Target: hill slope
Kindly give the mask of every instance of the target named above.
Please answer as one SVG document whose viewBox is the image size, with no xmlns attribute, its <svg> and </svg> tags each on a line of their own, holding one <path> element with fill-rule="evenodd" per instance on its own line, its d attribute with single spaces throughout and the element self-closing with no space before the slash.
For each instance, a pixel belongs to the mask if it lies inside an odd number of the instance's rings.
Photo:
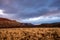
<svg viewBox="0 0 60 40">
<path fill-rule="evenodd" d="M 5 18 L 0 18 L 0 28 L 12 28 L 23 27 L 30 27 L 28 26 L 32 27 L 33 24 L 29 23 L 21 23 L 14 20 L 12 20 Z"/>
<path fill-rule="evenodd" d="M 10 20 L 5 18 L 0 18 L 0 27 L 13 27 L 18 26 L 16 27 L 20 26 L 20 23 L 14 20 Z"/>
<path fill-rule="evenodd" d="M 21 28 L 30 27 L 60 27 L 60 22 L 52 23 L 48 24 L 50 23 L 47 23 L 39 25 L 34 25 L 30 23 L 21 23 L 14 20 L 12 20 L 5 18 L 0 18 L 0 28 L 18 28 L 23 27 Z"/>
</svg>

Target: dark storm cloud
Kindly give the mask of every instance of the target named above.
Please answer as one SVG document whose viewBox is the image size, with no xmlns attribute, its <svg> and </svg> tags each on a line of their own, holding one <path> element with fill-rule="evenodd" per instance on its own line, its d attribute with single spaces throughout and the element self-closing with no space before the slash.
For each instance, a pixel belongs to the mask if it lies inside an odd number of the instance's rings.
<svg viewBox="0 0 60 40">
<path fill-rule="evenodd" d="M 44 15 L 48 12 L 49 8 L 48 10 L 49 6 L 50 5 L 51 5 L 53 1 L 54 4 L 54 0 L 0 0 L 1 4 L 0 2 L 1 6 L 0 6 L 4 11 L 5 9 L 5 13 L 11 13 L 9 14 L 13 13 L 11 14 L 17 14 L 18 17 L 25 18 L 35 17 L 39 16 Z"/>
<path fill-rule="evenodd" d="M 42 18 L 45 18 L 47 16 L 47 17 L 53 15 L 53 18 L 55 18 L 55 16 L 57 16 L 57 18 L 60 17 L 60 0 L 0 0 L 0 8 L 1 10 L 4 10 L 4 13 L 8 15 L 4 15 L 2 17 L 9 17 L 9 18 L 23 19 L 24 20 L 25 19 L 33 18 L 33 19 L 37 17 L 40 17 L 40 16 L 46 16 Z M 41 20 L 40 22 L 42 22 Z M 56 14 L 56 15 L 55 15 Z M 11 17 L 10 16 L 11 16 Z M 40 19 L 39 20 L 40 20 Z M 42 19 L 43 20 L 43 19 Z"/>
<path fill-rule="evenodd" d="M 60 7 L 60 0 L 54 0 L 54 2 L 49 6 L 56 7 Z"/>
</svg>

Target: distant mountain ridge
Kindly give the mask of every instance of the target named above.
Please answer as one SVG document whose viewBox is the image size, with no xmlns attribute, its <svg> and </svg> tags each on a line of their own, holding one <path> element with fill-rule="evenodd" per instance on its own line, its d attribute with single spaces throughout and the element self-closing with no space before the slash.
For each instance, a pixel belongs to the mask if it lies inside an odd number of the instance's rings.
<svg viewBox="0 0 60 40">
<path fill-rule="evenodd" d="M 17 20 L 12 20 L 5 18 L 0 18 L 0 28 L 18 28 L 23 27 L 21 28 L 29 27 L 27 28 L 31 27 L 35 28 L 36 27 L 60 27 L 60 22 L 52 23 L 46 23 L 39 25 L 34 25 L 30 23 L 22 23 L 15 21 Z"/>
<path fill-rule="evenodd" d="M 5 18 L 0 18 L 0 28 L 12 28 L 23 27 L 30 26 L 34 24 L 28 23 L 22 23 L 15 21 L 17 20 L 12 20 Z"/>
<path fill-rule="evenodd" d="M 0 21 L 12 21 L 6 18 L 0 18 Z"/>
<path fill-rule="evenodd" d="M 60 27 L 60 22 L 56 22 L 54 23 L 44 23 L 40 25 L 36 25 L 39 27 Z"/>
</svg>

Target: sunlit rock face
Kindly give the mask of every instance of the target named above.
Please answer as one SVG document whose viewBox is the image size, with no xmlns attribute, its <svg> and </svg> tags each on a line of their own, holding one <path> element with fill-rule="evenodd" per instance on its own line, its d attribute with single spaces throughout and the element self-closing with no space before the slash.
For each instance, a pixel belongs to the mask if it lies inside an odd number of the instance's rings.
<svg viewBox="0 0 60 40">
<path fill-rule="evenodd" d="M 28 26 L 32 27 L 33 24 L 29 23 L 25 23 L 17 22 L 16 20 L 12 20 L 5 18 L 0 18 L 0 28 L 12 28 L 23 27 L 30 27 Z"/>
<path fill-rule="evenodd" d="M 12 21 L 6 18 L 0 18 L 0 21 Z"/>
<path fill-rule="evenodd" d="M 0 18 L 0 27 L 16 27 L 20 26 L 20 23 L 14 20 L 12 20 L 5 18 Z"/>
</svg>

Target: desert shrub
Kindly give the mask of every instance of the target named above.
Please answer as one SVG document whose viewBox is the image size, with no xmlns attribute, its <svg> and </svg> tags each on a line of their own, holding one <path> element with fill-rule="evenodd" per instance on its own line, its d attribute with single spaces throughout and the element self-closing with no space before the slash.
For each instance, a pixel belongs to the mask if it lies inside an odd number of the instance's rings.
<svg viewBox="0 0 60 40">
<path fill-rule="evenodd" d="M 60 38 L 58 38 L 59 36 L 57 31 L 53 29 L 51 30 L 52 29 L 47 29 L 45 32 L 45 29 L 40 29 L 32 31 L 31 29 L 27 29 L 28 30 L 30 31 L 26 31 L 26 29 L 25 30 L 23 29 L 24 30 L 18 29 L 12 29 L 14 30 L 10 29 L 6 30 L 7 29 L 3 30 L 0 30 L 0 40 L 60 40 Z M 41 33 L 41 31 L 42 31 L 42 32 Z"/>
</svg>

